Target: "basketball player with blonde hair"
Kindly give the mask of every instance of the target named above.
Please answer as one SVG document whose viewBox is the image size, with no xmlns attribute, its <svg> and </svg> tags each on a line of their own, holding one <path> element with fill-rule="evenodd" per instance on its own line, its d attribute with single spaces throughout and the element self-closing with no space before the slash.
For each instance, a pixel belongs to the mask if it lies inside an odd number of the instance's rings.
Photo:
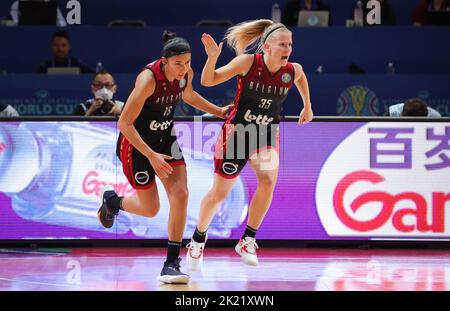
<svg viewBox="0 0 450 311">
<path fill-rule="evenodd" d="M 188 245 L 187 261 L 189 269 L 196 270 L 200 268 L 203 260 L 203 252 L 207 237 L 207 230 L 220 204 L 228 195 L 241 171 L 248 161 L 256 175 L 258 185 L 249 206 L 247 227 L 235 249 L 245 264 L 258 265 L 256 234 L 270 206 L 278 175 L 279 159 L 279 137 L 278 130 L 283 102 L 292 86 L 296 86 L 302 98 L 304 107 L 301 111 L 298 123 L 303 124 L 310 122 L 313 118 L 307 78 L 300 64 L 288 62 L 292 51 L 292 32 L 280 23 L 274 23 L 270 20 L 261 19 L 241 23 L 228 29 L 225 38 L 229 46 L 236 50 L 237 56 L 224 66 L 216 70 L 216 64 L 224 43 L 217 44 L 209 34 L 203 34 L 201 39 L 208 57 L 202 72 L 201 81 L 203 86 L 211 87 L 224 82 L 236 76 L 238 84 L 233 109 L 223 126 L 215 147 L 215 179 L 212 187 L 202 201 L 198 223 L 191 241 Z M 255 54 L 247 54 L 253 48 L 257 48 Z"/>
</svg>

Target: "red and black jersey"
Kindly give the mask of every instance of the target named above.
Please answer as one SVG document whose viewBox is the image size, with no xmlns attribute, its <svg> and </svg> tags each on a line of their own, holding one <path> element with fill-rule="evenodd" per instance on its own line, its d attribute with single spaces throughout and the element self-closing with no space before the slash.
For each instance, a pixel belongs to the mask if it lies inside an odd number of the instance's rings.
<svg viewBox="0 0 450 311">
<path fill-rule="evenodd" d="M 188 75 L 186 74 L 182 80 L 174 80 L 172 83 L 167 80 L 162 69 L 162 64 L 161 59 L 147 65 L 143 70 L 151 70 L 155 78 L 156 84 L 153 94 L 146 99 L 141 111 L 134 123 L 134 125 L 142 139 L 156 152 L 171 156 L 174 158 L 167 161 L 170 166 L 185 165 L 184 159 L 173 129 L 173 118 L 176 105 L 182 100 L 183 93 L 187 84 Z M 121 132 L 117 140 L 116 153 L 122 163 L 124 173 L 130 183 L 134 189 L 147 189 L 152 187 L 155 183 L 155 171 L 147 157 L 137 150 L 127 139 Z"/>
<path fill-rule="evenodd" d="M 282 105 L 286 97 L 294 82 L 294 67 L 292 63 L 288 63 L 287 65 L 282 67 L 275 73 L 270 73 L 264 61 L 262 54 L 255 54 L 253 63 L 248 73 L 244 76 L 238 76 L 238 84 L 234 103 L 234 107 L 226 123 L 241 124 L 247 124 L 252 123 L 258 125 L 278 124 L 280 120 L 280 116 L 282 109 Z"/>
<path fill-rule="evenodd" d="M 188 74 L 185 75 L 184 79 L 180 80 L 175 79 L 172 83 L 168 81 L 162 69 L 162 61 L 160 59 L 145 66 L 143 70 L 151 70 L 154 76 L 156 83 L 155 89 L 152 95 L 146 99 L 146 100 L 139 115 L 135 121 L 134 125 L 141 137 L 158 136 L 166 134 L 170 135 L 173 125 L 173 119 L 176 105 L 182 100 L 183 92 L 186 87 L 188 79 Z"/>
</svg>

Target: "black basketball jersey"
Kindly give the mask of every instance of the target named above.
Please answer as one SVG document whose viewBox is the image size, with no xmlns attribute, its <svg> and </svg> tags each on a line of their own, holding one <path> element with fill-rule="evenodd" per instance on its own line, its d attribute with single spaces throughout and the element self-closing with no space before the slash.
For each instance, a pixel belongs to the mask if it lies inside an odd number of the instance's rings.
<svg viewBox="0 0 450 311">
<path fill-rule="evenodd" d="M 156 86 L 152 95 L 146 99 L 141 111 L 134 124 L 141 137 L 155 136 L 160 136 L 166 134 L 170 134 L 173 127 L 173 121 L 176 105 L 180 103 L 187 84 L 188 75 L 186 74 L 184 78 L 180 80 L 175 79 L 173 82 L 168 81 L 162 69 L 162 61 L 160 59 L 147 65 L 143 70 L 147 69 L 152 71 L 156 82 Z"/>
<path fill-rule="evenodd" d="M 282 109 L 282 105 L 286 97 L 294 82 L 294 67 L 292 63 L 288 63 L 287 65 L 282 67 L 275 73 L 270 73 L 264 61 L 262 54 L 255 54 L 253 63 L 248 73 L 244 77 L 238 76 L 238 84 L 234 103 L 234 107 L 227 121 L 234 124 L 247 124 L 252 123 L 258 125 L 278 124 L 280 120 L 280 116 Z"/>
</svg>

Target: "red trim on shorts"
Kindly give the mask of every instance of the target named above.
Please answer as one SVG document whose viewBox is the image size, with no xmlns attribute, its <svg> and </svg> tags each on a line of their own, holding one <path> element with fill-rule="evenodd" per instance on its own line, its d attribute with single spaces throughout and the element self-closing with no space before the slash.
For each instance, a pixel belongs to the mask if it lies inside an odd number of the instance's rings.
<svg viewBox="0 0 450 311">
<path fill-rule="evenodd" d="M 126 162 L 122 162 L 122 169 L 124 173 L 124 174 L 127 178 L 128 182 L 129 180 L 129 174 L 128 169 L 125 163 Z"/>
<path fill-rule="evenodd" d="M 221 159 L 222 160 L 223 160 L 224 152 L 224 148 L 223 150 L 224 142 L 223 144 L 224 139 L 224 135 L 226 135 L 226 131 L 224 131 L 224 126 L 227 124 L 225 123 L 221 130 L 221 131 L 218 136 L 215 146 L 214 155 L 214 172 L 216 172 L 220 166 Z M 221 156 L 220 154 L 221 152 Z"/>
<path fill-rule="evenodd" d="M 132 178 L 130 178 L 131 174 L 130 167 L 128 161 L 128 153 L 130 145 L 126 138 L 122 134 L 122 137 L 120 143 L 120 159 L 122 163 L 122 168 L 124 173 L 133 188 L 133 185 Z"/>
<path fill-rule="evenodd" d="M 225 123 L 218 137 L 218 139 L 215 145 L 214 160 L 214 162 L 215 166 L 214 171 L 219 170 L 223 162 L 224 156 L 225 158 L 228 142 L 234 134 L 235 128 L 234 124 L 229 123 Z"/>
<path fill-rule="evenodd" d="M 134 179 L 133 170 L 133 159 L 132 155 L 134 146 L 128 141 L 123 134 L 120 143 L 120 158 L 122 165 L 123 171 L 133 189 L 142 190 L 151 189 L 155 183 L 155 179 L 148 184 L 144 185 L 138 185 Z M 130 157 L 130 161 L 128 163 L 128 156 Z"/>
<path fill-rule="evenodd" d="M 227 138 L 228 131 L 227 130 L 229 125 L 231 125 L 231 121 L 235 116 L 237 112 L 240 100 L 242 94 L 243 84 L 242 78 L 238 76 L 238 82 L 236 94 L 234 102 L 234 106 L 232 111 L 226 120 L 219 135 L 215 146 L 214 161 L 215 167 L 214 171 L 220 170 L 226 151 L 227 144 L 229 139 L 234 131 L 235 126 L 233 124 L 233 131 L 229 132 L 230 136 Z M 221 157 L 217 159 L 217 147 L 223 148 Z"/>
<path fill-rule="evenodd" d="M 133 186 L 133 189 L 140 190 L 144 190 L 151 189 L 155 184 L 155 176 L 153 180 L 153 181 L 148 184 L 144 185 L 137 185 Z"/>
<path fill-rule="evenodd" d="M 170 166 L 174 167 L 175 166 L 186 166 L 186 164 L 184 160 L 178 160 L 180 161 L 167 162 Z"/>
<path fill-rule="evenodd" d="M 133 151 L 133 147 L 130 142 L 129 145 L 129 153 L 127 153 L 127 158 L 129 155 L 129 160 L 130 160 L 128 164 L 129 175 L 132 182 L 132 186 L 135 190 L 137 186 L 134 178 L 133 169 L 133 159 L 132 155 Z"/>
<path fill-rule="evenodd" d="M 240 172 L 233 175 L 227 175 L 221 172 L 220 168 L 219 170 L 218 170 L 213 173 L 217 174 L 222 177 L 226 179 L 234 179 L 238 177 L 239 177 L 240 173 Z"/>
<path fill-rule="evenodd" d="M 238 78 L 238 82 L 236 94 L 234 101 L 234 105 L 233 109 L 226 120 L 225 124 L 230 123 L 231 123 L 231 121 L 235 116 L 239 105 L 243 87 L 243 78 L 239 77 Z"/>
</svg>

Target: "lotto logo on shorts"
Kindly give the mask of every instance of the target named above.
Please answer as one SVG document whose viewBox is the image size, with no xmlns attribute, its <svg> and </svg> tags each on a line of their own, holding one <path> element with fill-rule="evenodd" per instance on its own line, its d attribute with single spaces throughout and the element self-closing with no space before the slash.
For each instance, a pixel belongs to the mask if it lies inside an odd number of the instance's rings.
<svg viewBox="0 0 450 311">
<path fill-rule="evenodd" d="M 170 126 L 172 124 L 172 120 L 168 121 L 161 122 L 161 123 L 154 120 L 150 123 L 149 129 L 153 131 L 163 130 L 167 130 Z"/>
</svg>

